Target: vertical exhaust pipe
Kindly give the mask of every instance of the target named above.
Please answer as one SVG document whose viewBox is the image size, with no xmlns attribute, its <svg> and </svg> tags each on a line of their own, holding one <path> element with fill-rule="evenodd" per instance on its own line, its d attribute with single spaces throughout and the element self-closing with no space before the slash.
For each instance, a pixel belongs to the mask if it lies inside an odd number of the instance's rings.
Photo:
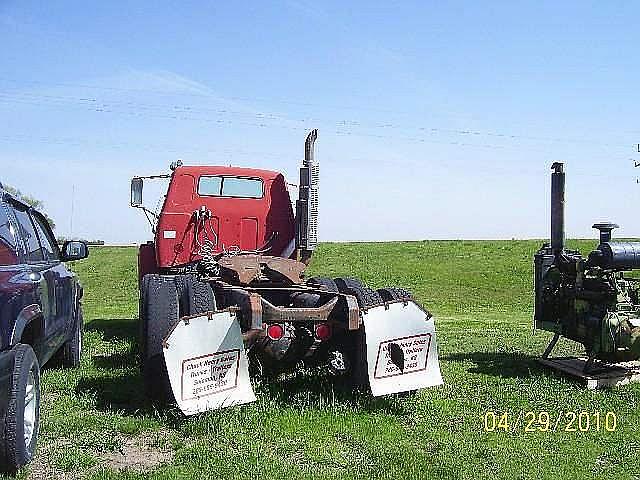
<svg viewBox="0 0 640 480">
<path fill-rule="evenodd" d="M 309 167 L 313 164 L 314 160 L 314 153 L 315 155 L 314 149 L 316 139 L 317 141 L 318 130 L 314 128 L 307 136 L 305 142 L 305 149 L 304 166 Z"/>
<path fill-rule="evenodd" d="M 296 203 L 296 245 L 299 260 L 305 263 L 309 261 L 317 245 L 318 217 L 318 200 L 319 167 L 315 160 L 315 155 L 314 148 L 318 133 L 318 129 L 314 129 L 307 135 L 305 143 L 305 154 L 303 164 L 300 170 L 299 193 L 299 197 Z"/>
<path fill-rule="evenodd" d="M 564 164 L 556 161 L 551 167 L 553 171 L 552 175 L 551 194 L 551 245 L 553 254 L 557 256 L 564 251 L 565 239 L 565 179 Z"/>
</svg>

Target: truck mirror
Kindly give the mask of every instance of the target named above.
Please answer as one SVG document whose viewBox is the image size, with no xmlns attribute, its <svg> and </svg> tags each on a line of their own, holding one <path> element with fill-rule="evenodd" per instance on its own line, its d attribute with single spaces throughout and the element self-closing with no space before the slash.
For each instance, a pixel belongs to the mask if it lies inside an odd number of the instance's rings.
<svg viewBox="0 0 640 480">
<path fill-rule="evenodd" d="M 135 178 L 131 179 L 131 206 L 136 207 L 141 207 L 142 205 L 143 178 Z"/>
</svg>

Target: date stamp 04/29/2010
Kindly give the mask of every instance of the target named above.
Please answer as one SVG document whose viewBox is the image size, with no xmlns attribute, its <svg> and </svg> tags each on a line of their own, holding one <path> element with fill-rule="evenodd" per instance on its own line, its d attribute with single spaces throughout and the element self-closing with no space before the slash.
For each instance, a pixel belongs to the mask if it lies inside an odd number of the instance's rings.
<svg viewBox="0 0 640 480">
<path fill-rule="evenodd" d="M 618 427 L 618 419 L 615 412 L 585 411 L 563 411 L 551 413 L 544 411 L 535 412 L 533 411 L 503 412 L 487 411 L 482 418 L 484 432 L 509 433 L 525 432 L 523 433 L 546 432 L 615 432 Z"/>
</svg>

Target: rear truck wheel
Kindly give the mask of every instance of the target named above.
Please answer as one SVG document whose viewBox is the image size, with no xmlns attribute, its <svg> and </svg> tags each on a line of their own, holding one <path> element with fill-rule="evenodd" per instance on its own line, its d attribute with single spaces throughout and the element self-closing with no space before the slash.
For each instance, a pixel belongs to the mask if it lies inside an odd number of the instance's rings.
<svg viewBox="0 0 640 480">
<path fill-rule="evenodd" d="M 385 302 L 384 301 L 380 294 L 380 293 L 365 286 L 358 280 L 353 278 L 336 278 L 335 282 L 340 292 L 346 294 L 355 296 L 358 302 L 360 308 L 370 308 L 381 305 Z"/>
<path fill-rule="evenodd" d="M 369 383 L 365 333 L 363 324 L 358 330 L 349 332 L 347 338 L 347 349 L 346 353 L 350 367 L 348 375 L 348 386 L 352 388 L 366 390 L 370 389 Z M 335 281 L 341 293 L 352 295 L 357 299 L 358 305 L 361 309 L 366 309 L 381 305 L 385 302 L 379 292 L 366 287 L 357 279 L 349 278 L 336 278 Z"/>
<path fill-rule="evenodd" d="M 145 308 L 150 279 L 158 275 L 150 274 L 146 274 L 143 278 L 140 284 L 139 303 L 138 330 L 138 346 L 140 358 L 140 366 L 142 366 L 143 360 L 146 354 L 146 324 L 143 320 L 145 316 Z"/>
<path fill-rule="evenodd" d="M 79 305 L 71 337 L 60 349 L 60 362 L 63 367 L 68 368 L 73 368 L 79 366 L 82 350 L 83 326 L 83 310 L 81 305 Z"/>
<path fill-rule="evenodd" d="M 179 319 L 179 305 L 176 285 L 174 281 L 174 277 L 158 275 L 153 275 L 149 280 L 146 293 L 142 319 L 144 336 L 141 340 L 144 345 L 144 354 L 142 358 L 142 373 L 145 391 L 151 399 L 163 402 L 172 402 L 173 397 L 167 373 L 163 352 L 163 342 L 170 330 Z"/>
<path fill-rule="evenodd" d="M 306 283 L 311 286 L 315 286 L 324 287 L 328 291 L 334 293 L 339 292 L 339 289 L 335 281 L 330 278 L 322 277 L 313 277 L 308 279 Z"/>
<path fill-rule="evenodd" d="M 187 275 L 179 275 L 175 277 L 175 282 L 178 294 L 180 316 L 187 316 L 196 315 L 210 311 L 216 310 L 216 303 L 212 288 L 209 283 L 202 282 L 197 279 L 196 275 L 189 274 Z"/>
<path fill-rule="evenodd" d="M 376 290 L 385 302 L 397 301 L 402 300 L 414 300 L 414 298 L 410 291 L 402 288 L 394 287 L 387 287 Z"/>
<path fill-rule="evenodd" d="M 318 293 L 310 293 L 306 292 L 304 293 L 296 293 L 293 297 L 293 304 L 298 307 L 308 307 L 313 308 L 322 305 L 323 297 Z M 338 293 L 339 291 L 338 287 L 332 279 L 324 277 L 312 277 L 306 281 L 306 285 L 310 287 L 315 287 L 328 292 L 329 293 Z"/>
<path fill-rule="evenodd" d="M 334 279 L 334 281 L 338 288 L 340 292 L 344 293 L 348 293 L 349 290 L 354 289 L 358 289 L 364 287 L 363 283 L 359 279 L 348 277 L 339 277 Z"/>
<path fill-rule="evenodd" d="M 10 353 L 13 367 L 8 382 L 8 391 L 1 393 L 7 395 L 7 404 L 0 420 L 1 435 L 0 442 L 0 469 L 5 472 L 14 473 L 22 466 L 28 463 L 34 456 L 39 431 L 40 397 L 40 369 L 38 361 L 34 352 L 30 346 L 25 344 L 17 344 Z"/>
</svg>

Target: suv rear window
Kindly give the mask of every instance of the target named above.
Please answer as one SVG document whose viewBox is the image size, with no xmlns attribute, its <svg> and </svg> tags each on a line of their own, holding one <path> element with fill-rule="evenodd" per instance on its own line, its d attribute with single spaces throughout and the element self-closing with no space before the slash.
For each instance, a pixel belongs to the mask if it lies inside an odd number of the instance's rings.
<svg viewBox="0 0 640 480">
<path fill-rule="evenodd" d="M 202 196 L 214 196 L 244 198 L 262 198 L 264 191 L 263 183 L 262 179 L 256 178 L 249 178 L 226 176 L 203 176 L 199 178 L 198 187 L 198 194 Z"/>
<path fill-rule="evenodd" d="M 0 265 L 14 265 L 18 263 L 18 258 L 16 250 L 16 244 L 13 227 L 10 222 L 4 205 L 0 204 Z"/>
</svg>

